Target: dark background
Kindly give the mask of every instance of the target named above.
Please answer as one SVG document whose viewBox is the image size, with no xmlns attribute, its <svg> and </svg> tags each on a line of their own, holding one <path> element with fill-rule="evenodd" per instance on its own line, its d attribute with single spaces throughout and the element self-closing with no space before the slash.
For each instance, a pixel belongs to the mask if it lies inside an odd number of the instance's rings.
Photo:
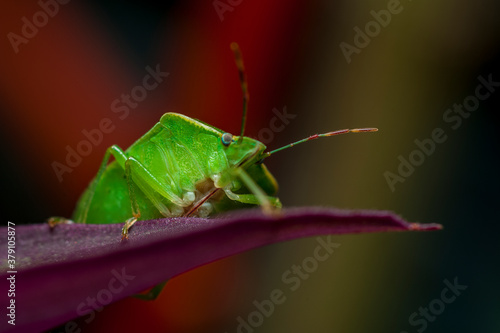
<svg viewBox="0 0 500 333">
<path fill-rule="evenodd" d="M 500 82 L 498 1 L 401 1 L 402 10 L 347 63 L 339 45 L 343 42 L 354 44 L 354 26 L 364 30 L 365 24 L 374 19 L 370 12 L 387 9 L 389 1 L 242 1 L 219 17 L 212 1 L 172 1 L 162 4 L 140 1 L 74 1 L 60 6 L 58 11 L 16 54 L 7 34 L 21 34 L 24 16 L 30 21 L 41 8 L 37 1 L 1 2 L 0 27 L 3 40 L 0 49 L 0 131 L 2 192 L 0 203 L 2 223 L 40 223 L 51 215 L 70 216 L 78 197 L 95 173 L 107 147 L 116 143 L 125 149 L 155 124 L 164 112 L 179 112 L 238 134 L 241 114 L 241 92 L 229 43 L 236 40 L 242 49 L 249 82 L 250 100 L 247 135 L 254 137 L 272 121 L 274 107 L 297 116 L 267 144 L 272 149 L 321 131 L 372 126 L 381 129 L 377 134 L 350 135 L 316 141 L 279 153 L 265 162 L 280 183 L 280 196 L 285 206 L 323 206 L 393 210 L 410 221 L 443 223 L 444 230 L 430 233 L 393 233 L 333 237 L 342 246 L 292 293 L 256 331 L 261 332 L 414 332 L 422 325 L 411 326 L 408 317 L 440 296 L 446 279 L 468 287 L 425 328 L 429 332 L 495 332 L 499 331 L 498 250 L 499 195 L 498 116 L 500 90 L 494 93 L 454 131 L 442 118 L 445 111 L 474 93 L 480 75 Z M 252 301 L 267 299 L 274 288 L 286 289 L 280 275 L 312 254 L 317 241 L 313 238 L 268 246 L 207 265 L 173 279 L 157 302 L 145 303 L 131 298 L 107 306 L 92 323 L 78 322 L 83 331 L 104 332 L 111 330 L 155 330 L 177 332 L 236 332 L 238 315 L 245 318 L 255 309 Z M 81 131 L 95 129 L 103 118 L 110 118 L 116 127 L 59 183 L 51 165 L 55 160 L 64 163 L 67 145 L 74 148 L 84 137 Z M 448 138 L 402 183 L 397 183 L 392 192 L 383 175 L 387 171 L 397 174 L 399 154 L 406 158 L 417 148 L 414 141 L 429 138 L 434 128 L 442 128 Z M 111 102 L 142 82 L 146 66 L 156 67 L 157 63 L 170 75 L 121 121 L 110 109 Z"/>
</svg>

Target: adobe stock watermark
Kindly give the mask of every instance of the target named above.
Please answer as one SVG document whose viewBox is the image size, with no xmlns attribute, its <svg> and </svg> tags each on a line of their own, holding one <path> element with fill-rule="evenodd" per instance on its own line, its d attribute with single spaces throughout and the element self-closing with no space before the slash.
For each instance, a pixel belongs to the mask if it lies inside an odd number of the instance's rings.
<svg viewBox="0 0 500 333">
<path fill-rule="evenodd" d="M 235 8 L 236 7 L 240 5 L 243 1 L 244 0 L 224 0 L 226 1 L 218 0 L 213 0 L 212 4 L 221 22 L 225 21 L 224 20 L 224 13 L 227 12 L 233 12 Z"/>
<path fill-rule="evenodd" d="M 409 153 L 407 158 L 402 155 L 398 155 L 399 164 L 397 168 L 397 174 L 386 170 L 383 175 L 391 191 L 395 191 L 397 183 L 402 183 L 414 173 L 415 169 L 423 164 L 427 157 L 431 156 L 436 150 L 437 145 L 443 143 L 447 140 L 448 136 L 443 128 L 437 127 L 431 131 L 430 137 L 422 139 L 415 139 L 414 143 L 417 147 Z M 454 103 L 453 106 L 445 110 L 442 117 L 444 122 L 453 130 L 457 130 L 461 127 L 463 120 L 469 118 L 471 114 L 478 109 L 481 101 L 484 101 L 490 97 L 500 85 L 500 82 L 494 81 L 490 73 L 486 78 L 481 75 L 477 77 L 479 83 L 475 88 L 474 93 L 464 98 L 461 104 Z"/>
<path fill-rule="evenodd" d="M 270 143 L 274 140 L 274 135 L 284 130 L 286 125 L 290 124 L 290 121 L 294 119 L 298 115 L 286 112 L 288 107 L 284 106 L 282 112 L 275 108 L 274 107 L 272 111 L 275 116 L 270 119 L 268 127 L 261 128 L 257 134 L 257 137 L 251 137 L 254 139 L 258 140 L 266 145 Z"/>
<path fill-rule="evenodd" d="M 423 333 L 427 328 L 429 324 L 436 321 L 437 317 L 443 313 L 447 306 L 454 302 L 468 287 L 467 285 L 460 285 L 455 276 L 453 283 L 446 279 L 443 282 L 446 287 L 442 289 L 439 297 L 430 301 L 426 307 L 419 307 L 418 312 L 414 312 L 409 316 L 408 321 L 411 326 L 416 328 L 417 333 Z M 407 331 L 402 331 L 399 333 L 410 333 Z"/>
<path fill-rule="evenodd" d="M 65 5 L 71 0 L 38 0 L 38 4 L 41 10 L 35 12 L 30 19 L 24 15 L 21 19 L 22 25 L 20 29 L 20 35 L 13 32 L 8 32 L 7 37 L 15 53 L 18 54 L 20 45 L 26 44 L 38 34 L 39 30 L 48 24 L 49 20 L 58 14 L 60 5 Z"/>
<path fill-rule="evenodd" d="M 382 9 L 378 11 L 372 10 L 371 9 L 370 14 L 374 19 L 369 21 L 365 24 L 363 31 L 358 25 L 353 28 L 355 34 L 353 38 L 353 45 L 346 42 L 341 42 L 339 46 L 348 64 L 351 64 L 353 54 L 358 54 L 370 44 L 372 39 L 376 37 L 381 33 L 382 29 L 387 27 L 391 23 L 393 16 L 399 14 L 404 10 L 400 0 L 389 0 L 387 3 L 387 9 Z"/>
<path fill-rule="evenodd" d="M 75 149 L 67 144 L 65 148 L 67 152 L 64 163 L 53 161 L 51 165 L 59 182 L 63 182 L 63 174 L 70 173 L 81 164 L 83 158 L 91 154 L 94 147 L 97 147 L 102 142 L 104 135 L 112 133 L 116 127 L 112 119 L 108 118 L 102 118 L 97 127 L 90 130 L 84 129 L 81 132 L 84 138 L 77 143 Z M 162 72 L 158 63 L 154 69 L 147 65 L 145 69 L 148 74 L 143 77 L 142 84 L 132 88 L 129 94 L 122 93 L 120 97 L 112 101 L 110 108 L 113 113 L 117 114 L 119 119 L 123 121 L 129 116 L 130 110 L 138 107 L 140 102 L 144 101 L 150 92 L 157 88 L 169 74 L 168 72 Z"/>
<path fill-rule="evenodd" d="M 236 318 L 238 325 L 236 329 L 236 333 L 252 333 L 265 322 L 265 319 L 270 317 L 274 312 L 277 306 L 282 304 L 287 300 L 286 291 L 293 292 L 299 289 L 303 281 L 307 280 L 318 268 L 320 262 L 326 261 L 341 244 L 332 242 L 330 235 L 325 238 L 319 237 L 316 238 L 318 244 L 314 249 L 312 255 L 303 259 L 299 265 L 294 264 L 288 269 L 282 273 L 281 279 L 286 288 L 276 288 L 271 291 L 268 298 L 260 301 L 255 299 L 252 303 L 255 309 L 244 317 L 240 316 Z"/>
<path fill-rule="evenodd" d="M 109 281 L 107 286 L 99 291 L 94 295 L 88 297 L 79 304 L 76 309 L 76 314 L 80 317 L 87 316 L 84 320 L 85 324 L 89 324 L 96 318 L 96 312 L 103 312 L 103 307 L 113 302 L 114 296 L 119 294 L 129 285 L 129 281 L 135 280 L 136 276 L 126 274 L 125 266 L 123 267 L 120 272 L 114 269 L 111 271 L 112 277 Z M 63 333 L 80 333 L 82 330 L 75 321 L 70 321 L 65 324 Z"/>
</svg>

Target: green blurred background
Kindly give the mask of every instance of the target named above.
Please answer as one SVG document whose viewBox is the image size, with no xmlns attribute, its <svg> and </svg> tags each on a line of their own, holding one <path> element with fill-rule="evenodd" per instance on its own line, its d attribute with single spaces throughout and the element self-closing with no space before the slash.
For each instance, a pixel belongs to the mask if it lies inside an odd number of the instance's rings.
<svg viewBox="0 0 500 333">
<path fill-rule="evenodd" d="M 252 302 L 267 299 L 274 288 L 286 290 L 286 299 L 254 332 L 419 332 L 499 332 L 498 211 L 499 193 L 498 116 L 500 90 L 493 93 L 454 131 L 442 118 L 446 110 L 475 92 L 479 75 L 500 82 L 499 1 L 401 1 L 387 26 L 371 32 L 370 40 L 347 60 L 339 45 L 343 42 L 354 45 L 355 27 L 365 30 L 365 25 L 374 19 L 371 11 L 387 10 L 395 1 L 167 1 L 160 5 L 151 1 L 92 1 L 63 4 L 35 35 L 19 45 L 17 54 L 9 39 L 9 33 L 22 34 L 23 16 L 30 20 L 42 9 L 37 1 L 1 2 L 0 25 L 4 37 L 0 51 L 0 144 L 2 148 L 0 213 L 3 222 L 38 223 L 52 215 L 70 216 L 78 197 L 96 172 L 106 148 L 114 143 L 126 148 L 149 129 L 165 111 L 179 112 L 238 134 L 241 114 L 241 92 L 229 43 L 236 40 L 242 49 L 249 82 L 250 100 L 247 136 L 258 137 L 260 129 L 268 128 L 275 108 L 297 116 L 274 136 L 267 146 L 273 149 L 318 132 L 355 127 L 379 127 L 377 134 L 348 135 L 312 142 L 277 154 L 265 162 L 280 184 L 280 197 L 285 206 L 333 206 L 341 208 L 393 210 L 412 222 L 436 222 L 445 225 L 442 231 L 426 233 L 390 233 L 333 237 L 341 247 L 292 293 L 280 278 L 284 272 L 313 254 L 317 240 L 312 238 L 271 245 L 207 265 L 172 279 L 158 301 L 149 303 L 129 298 L 108 306 L 90 323 L 78 320 L 82 332 L 135 331 L 196 332 L 237 332 L 238 316 L 245 318 L 256 309 Z M 84 137 L 81 131 L 96 128 L 103 117 L 111 119 L 115 127 L 60 183 L 51 165 L 54 161 L 64 162 L 67 145 L 75 147 Z M 400 155 L 407 159 L 417 147 L 413 141 L 428 139 L 435 128 L 442 128 L 448 137 L 405 181 L 390 188 L 383 173 L 397 173 Z M 121 121 L 111 110 L 111 102 L 142 82 L 146 66 L 158 66 L 170 75 Z M 441 296 L 445 280 L 455 280 L 468 288 L 426 327 L 411 324 L 408 317 Z"/>
</svg>

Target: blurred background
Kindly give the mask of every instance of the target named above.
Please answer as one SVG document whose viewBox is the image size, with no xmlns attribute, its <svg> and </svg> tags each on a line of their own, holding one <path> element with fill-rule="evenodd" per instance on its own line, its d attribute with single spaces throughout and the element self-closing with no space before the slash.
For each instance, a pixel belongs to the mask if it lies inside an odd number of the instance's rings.
<svg viewBox="0 0 500 333">
<path fill-rule="evenodd" d="M 125 299 L 104 308 L 91 323 L 77 321 L 83 332 L 133 331 L 196 332 L 237 332 L 239 316 L 246 319 L 256 309 L 253 302 L 268 299 L 273 288 L 285 290 L 286 301 L 259 325 L 239 332 L 496 332 L 500 331 L 498 282 L 499 192 L 498 119 L 500 87 L 490 84 L 490 95 L 460 121 L 446 122 L 443 118 L 448 109 L 474 95 L 481 80 L 499 82 L 500 39 L 499 2 L 494 0 L 468 1 L 461 0 L 425 1 L 227 1 L 95 1 L 60 3 L 29 0 L 20 2 L 1 1 L 0 17 L 2 44 L 0 52 L 0 144 L 2 148 L 0 213 L 3 223 L 40 223 L 51 215 L 70 216 L 80 194 L 95 174 L 107 147 L 115 143 L 125 149 L 154 125 L 164 112 L 179 112 L 237 135 L 241 117 L 241 90 L 229 42 L 237 41 L 242 49 L 251 94 L 246 135 L 261 139 L 272 149 L 315 133 L 351 127 L 379 127 L 377 134 L 349 135 L 315 141 L 274 155 L 266 163 L 280 184 L 280 197 L 285 206 L 333 206 L 341 208 L 393 210 L 411 222 L 436 222 L 445 225 L 439 232 L 350 235 L 332 238 L 342 246 L 292 292 L 282 280 L 282 273 L 311 256 L 318 241 L 312 238 L 271 245 L 209 264 L 172 279 L 156 302 Z M 66 165 L 67 146 L 74 148 L 106 117 L 114 126 L 77 164 L 56 176 L 54 161 Z M 113 112 L 112 103 L 142 84 L 148 67 L 170 73 L 126 114 Z M 436 127 L 444 130 L 446 141 L 436 144 L 435 151 L 419 162 L 414 141 L 428 139 Z M 442 310 L 437 304 L 446 281 L 455 281 L 468 288 Z M 263 135 L 277 112 L 284 112 L 296 117 L 270 137 Z M 395 181 L 401 158 L 408 160 L 411 154 L 418 164 L 411 173 Z M 408 318 L 431 303 L 439 313 L 424 321 L 420 313 L 412 324 Z"/>
</svg>

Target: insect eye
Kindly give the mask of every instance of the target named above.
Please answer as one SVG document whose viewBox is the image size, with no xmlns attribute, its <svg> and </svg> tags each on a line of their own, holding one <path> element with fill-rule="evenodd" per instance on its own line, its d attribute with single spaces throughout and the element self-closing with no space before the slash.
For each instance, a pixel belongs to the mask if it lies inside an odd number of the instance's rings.
<svg viewBox="0 0 500 333">
<path fill-rule="evenodd" d="M 233 136 L 229 133 L 224 133 L 221 138 L 221 141 L 224 146 L 229 146 L 231 144 Z"/>
</svg>

